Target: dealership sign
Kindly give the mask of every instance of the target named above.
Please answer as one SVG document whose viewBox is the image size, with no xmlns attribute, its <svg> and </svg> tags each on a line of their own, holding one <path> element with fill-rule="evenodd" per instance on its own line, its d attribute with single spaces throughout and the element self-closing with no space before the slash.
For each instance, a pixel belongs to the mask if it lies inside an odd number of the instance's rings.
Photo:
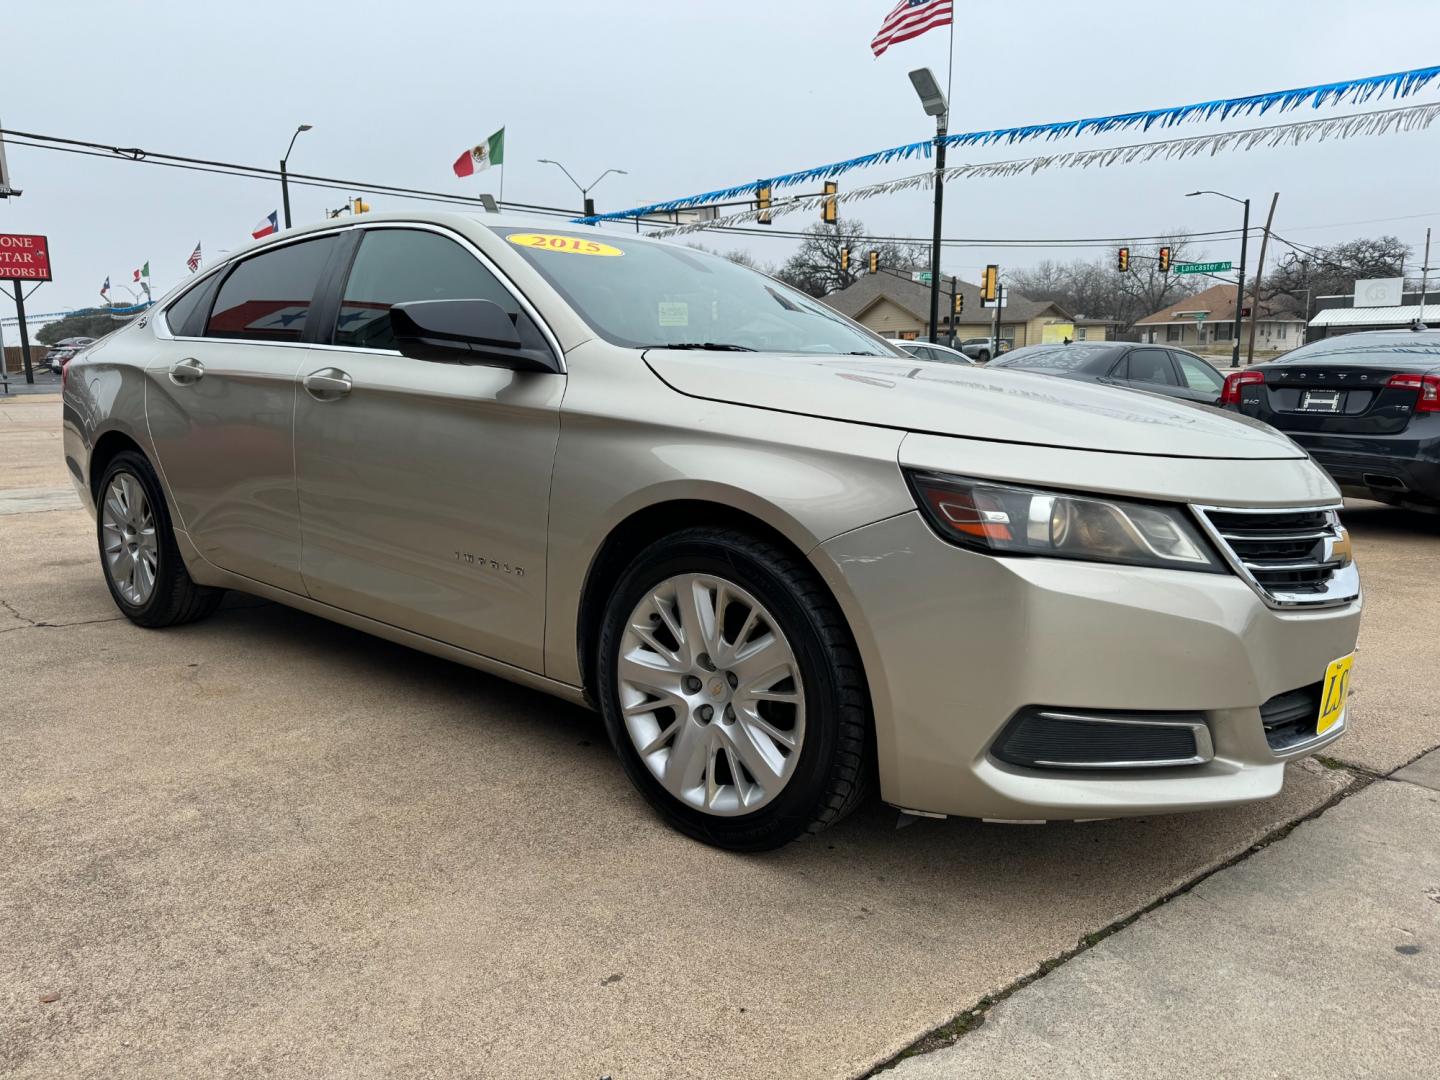
<svg viewBox="0 0 1440 1080">
<path fill-rule="evenodd" d="M 0 280 L 13 280 L 46 282 L 52 279 L 49 259 L 47 237 L 39 235 L 0 233 Z"/>
</svg>

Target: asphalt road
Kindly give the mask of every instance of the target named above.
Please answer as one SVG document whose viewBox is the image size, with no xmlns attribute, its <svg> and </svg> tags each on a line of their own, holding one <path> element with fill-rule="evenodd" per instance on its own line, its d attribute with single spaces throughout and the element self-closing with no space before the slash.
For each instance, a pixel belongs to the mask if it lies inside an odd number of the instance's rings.
<svg viewBox="0 0 1440 1080">
<path fill-rule="evenodd" d="M 860 1075 L 975 1003 L 1327 803 L 1353 779 L 1348 769 L 1296 765 L 1280 798 L 1241 810 L 1131 821 L 1023 827 L 927 820 L 896 830 L 896 815 L 877 804 L 814 841 L 756 858 L 723 854 L 682 839 L 659 824 L 625 782 L 595 716 L 517 687 L 275 605 L 236 596 L 210 621 L 166 632 L 142 631 L 119 618 L 99 576 L 92 523 L 66 490 L 55 397 L 0 398 L 0 1074 L 24 1077 L 373 1077 L 828 1077 Z M 1438 617 L 1422 558 L 1432 567 L 1437 522 L 1361 506 L 1351 515 L 1371 606 L 1354 675 L 1353 731 L 1330 754 L 1366 771 L 1392 768 L 1440 742 L 1428 689 Z"/>
</svg>

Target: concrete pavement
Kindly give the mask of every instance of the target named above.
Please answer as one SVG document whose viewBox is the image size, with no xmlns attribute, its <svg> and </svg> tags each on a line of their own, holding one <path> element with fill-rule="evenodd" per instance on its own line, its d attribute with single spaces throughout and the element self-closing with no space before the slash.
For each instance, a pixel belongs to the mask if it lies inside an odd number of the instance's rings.
<svg viewBox="0 0 1440 1080">
<path fill-rule="evenodd" d="M 754 859 L 725 855 L 686 841 L 658 824 L 624 780 L 595 717 L 537 694 L 277 606 L 235 596 L 211 621 L 171 631 L 144 632 L 118 617 L 96 565 L 93 522 L 80 510 L 34 509 L 0 515 L 0 1067 L 18 1076 L 395 1076 L 829 1077 L 861 1074 L 959 1012 L 1327 803 L 1351 776 L 1313 764 L 1292 768 L 1280 799 L 1235 811 L 1134 821 L 1028 827 L 925 821 L 895 832 L 895 815 L 876 805 L 817 840 Z M 65 490 L 55 399 L 0 399 L 0 493 L 14 503 Z M 1384 627 L 1368 628 L 1355 685 L 1391 679 Z M 1366 579 L 1372 597 L 1415 589 L 1414 570 L 1403 560 Z M 1408 729 L 1374 744 L 1396 757 L 1424 736 Z M 1364 722 L 1381 733 L 1390 717 L 1376 710 Z"/>
<path fill-rule="evenodd" d="M 995 1006 L 982 1023 L 950 1048 L 910 1059 L 883 1074 L 888 1080 L 1029 1080 L 1033 1078 L 1270 1077 L 1412 1079 L 1436 1074 L 1440 1057 L 1440 783 L 1439 751 L 1414 770 L 1433 781 L 1429 788 L 1397 778 L 1374 783 L 1257 854 L 1214 875 Z"/>
</svg>

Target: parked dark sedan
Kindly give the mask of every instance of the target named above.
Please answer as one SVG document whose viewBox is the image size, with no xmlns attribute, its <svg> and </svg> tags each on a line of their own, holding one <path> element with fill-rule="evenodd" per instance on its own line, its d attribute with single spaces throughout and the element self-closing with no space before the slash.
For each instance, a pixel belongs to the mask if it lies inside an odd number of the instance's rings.
<svg viewBox="0 0 1440 1080">
<path fill-rule="evenodd" d="M 1423 509 L 1440 510 L 1440 330 L 1360 332 L 1317 341 L 1270 362 L 1228 375 L 1223 396 L 1223 407 L 1269 423 L 1291 437 L 1330 473 L 1344 494 Z"/>
<path fill-rule="evenodd" d="M 1155 345 L 1118 342 L 1080 342 L 1068 344 L 1048 344 L 1023 347 L 991 360 L 988 367 L 992 369 L 1015 369 L 1079 380 L 1103 383 L 1149 391 L 1207 404 L 1218 404 L 1224 384 L 1221 375 L 1201 357 L 1182 350 Z"/>
</svg>

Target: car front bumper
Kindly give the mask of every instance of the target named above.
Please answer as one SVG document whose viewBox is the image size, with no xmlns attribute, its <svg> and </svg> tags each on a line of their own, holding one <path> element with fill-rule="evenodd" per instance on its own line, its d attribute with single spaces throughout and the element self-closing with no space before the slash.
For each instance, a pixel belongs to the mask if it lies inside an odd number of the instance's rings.
<svg viewBox="0 0 1440 1080">
<path fill-rule="evenodd" d="M 1330 662 L 1355 650 L 1361 602 L 1309 613 L 1273 610 L 1239 577 L 1039 558 L 999 558 L 963 550 L 938 539 L 917 512 L 894 517 L 833 538 L 811 555 L 841 601 L 864 658 L 872 696 L 882 798 L 900 807 L 928 813 L 1014 820 L 1099 818 L 1214 808 L 1271 797 L 1282 788 L 1284 761 L 1316 751 L 1344 732 L 1344 717 L 1323 735 L 1280 752 L 1270 749 L 1259 708 L 1274 696 L 1322 681 Z M 997 737 L 1016 713 L 1029 706 L 1068 710 L 1202 713 L 1214 753 L 1204 764 L 1106 771 L 1021 768 L 999 761 L 991 751 Z"/>
</svg>

